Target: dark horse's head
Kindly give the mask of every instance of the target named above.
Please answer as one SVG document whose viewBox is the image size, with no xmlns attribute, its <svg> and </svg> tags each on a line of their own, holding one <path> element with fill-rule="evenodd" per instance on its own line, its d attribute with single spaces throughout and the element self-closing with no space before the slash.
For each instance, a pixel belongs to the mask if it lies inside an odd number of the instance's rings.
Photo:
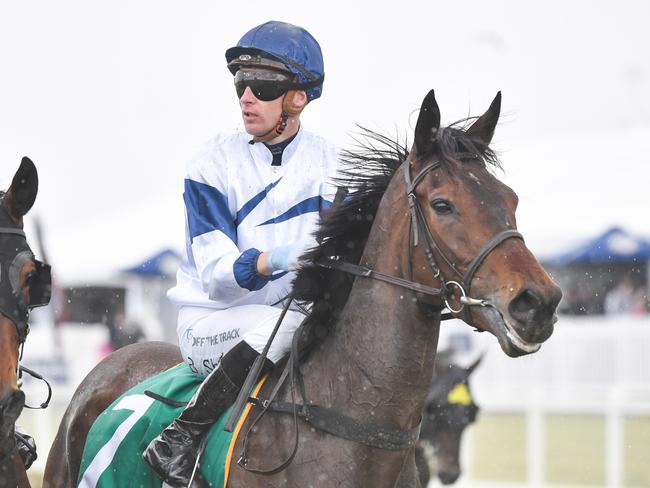
<svg viewBox="0 0 650 488">
<path fill-rule="evenodd" d="M 442 484 L 453 484 L 461 474 L 460 455 L 460 448 L 462 435 L 467 426 L 475 421 L 479 408 L 474 401 L 469 384 L 469 378 L 481 360 L 480 358 L 467 368 L 462 367 L 449 361 L 439 353 L 436 358 L 434 377 L 424 407 L 420 437 L 420 441 L 427 441 L 433 446 L 436 460 L 437 475 Z M 423 487 L 428 484 L 428 475 L 425 481 L 421 476 L 429 471 L 418 465 Z"/>
<path fill-rule="evenodd" d="M 27 319 L 29 311 L 33 306 L 40 305 L 45 296 L 49 301 L 49 268 L 35 259 L 33 254 L 26 241 L 23 229 L 23 217 L 31 208 L 35 200 L 38 188 L 38 178 L 36 169 L 30 158 L 23 158 L 20 166 L 13 179 L 10 187 L 5 194 L 0 191 L 0 458 L 9 453 L 13 448 L 14 425 L 24 405 L 24 393 L 18 389 L 19 348 L 24 341 L 28 330 Z"/>
<path fill-rule="evenodd" d="M 501 97 L 499 92 L 485 114 L 445 127 L 440 127 L 440 112 L 432 89 L 424 99 L 416 126 L 414 143 L 410 152 L 389 138 L 369 132 L 368 143 L 360 141 L 359 151 L 344 152 L 344 169 L 338 184 L 349 191 L 348 197 L 335 199 L 335 204 L 325 216 L 316 236 L 323 244 L 303 256 L 307 263 L 334 256 L 343 261 L 364 264 L 367 243 L 372 233 L 381 234 L 382 247 L 371 252 L 389 254 L 392 268 L 382 271 L 411 282 L 442 290 L 442 294 L 416 293 L 419 304 L 435 313 L 448 307 L 454 315 L 480 330 L 488 331 L 496 336 L 504 352 L 514 357 L 535 352 L 552 333 L 561 292 L 526 246 L 516 227 L 517 195 L 491 173 L 500 163 L 489 145 L 499 118 Z M 347 274 L 305 265 L 298 275 L 294 285 L 298 298 L 313 302 L 314 306 L 308 321 L 312 324 L 324 323 L 323 332 L 332 327 L 345 304 L 353 281 Z"/>
<path fill-rule="evenodd" d="M 500 114 L 501 94 L 497 94 L 489 109 L 466 129 L 454 125 L 442 128 L 440 124 L 440 112 L 432 90 L 423 101 L 415 132 L 414 144 L 408 158 L 413 184 L 412 188 L 427 230 L 420 228 L 419 246 L 426 247 L 428 233 L 434 243 L 431 248 L 433 267 L 425 252 L 414 252 L 413 275 L 415 281 L 445 287 L 451 295 L 446 302 L 455 315 L 470 324 L 495 334 L 505 354 L 516 356 L 535 352 L 552 333 L 561 292 L 526 246 L 522 237 L 516 230 L 515 212 L 518 200 L 516 194 L 492 174 L 491 169 L 500 163 L 489 146 Z M 478 300 L 473 307 L 460 300 L 463 294 Z M 434 276 L 435 266 L 441 271 L 442 280 Z"/>
</svg>

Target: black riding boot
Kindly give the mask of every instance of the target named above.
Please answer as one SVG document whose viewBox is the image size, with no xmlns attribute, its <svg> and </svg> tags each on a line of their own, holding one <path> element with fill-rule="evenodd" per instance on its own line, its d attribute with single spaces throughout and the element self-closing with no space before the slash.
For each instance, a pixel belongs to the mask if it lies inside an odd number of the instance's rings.
<svg viewBox="0 0 650 488">
<path fill-rule="evenodd" d="M 222 357 L 219 367 L 208 375 L 178 418 L 150 443 L 143 454 L 145 460 L 163 481 L 174 487 L 187 487 L 193 471 L 200 443 L 211 427 L 235 400 L 258 353 L 243 340 Z M 269 370 L 273 364 L 267 359 L 263 369 Z"/>
</svg>

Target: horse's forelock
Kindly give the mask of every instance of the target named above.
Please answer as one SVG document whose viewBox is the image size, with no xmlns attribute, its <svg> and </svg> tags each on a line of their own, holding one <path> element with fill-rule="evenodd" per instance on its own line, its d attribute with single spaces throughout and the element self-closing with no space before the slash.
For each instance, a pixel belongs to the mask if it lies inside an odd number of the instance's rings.
<svg viewBox="0 0 650 488">
<path fill-rule="evenodd" d="M 438 145 L 443 166 L 448 165 L 453 162 L 472 161 L 477 161 L 492 169 L 503 169 L 502 164 L 496 152 L 481 140 L 468 134 L 467 130 L 471 123 L 475 121 L 478 117 L 469 117 L 457 121 L 438 131 L 436 138 Z"/>
</svg>

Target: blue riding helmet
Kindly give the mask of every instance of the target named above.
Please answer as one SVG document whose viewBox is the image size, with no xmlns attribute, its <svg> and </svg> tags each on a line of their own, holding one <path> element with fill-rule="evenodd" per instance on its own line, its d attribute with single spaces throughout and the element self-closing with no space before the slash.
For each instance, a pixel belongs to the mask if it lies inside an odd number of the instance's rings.
<svg viewBox="0 0 650 488">
<path fill-rule="evenodd" d="M 287 23 L 275 21 L 270 21 L 252 29 L 243 36 L 235 47 L 228 49 L 225 54 L 229 69 L 234 75 L 241 66 L 265 65 L 264 58 L 282 63 L 283 68 L 297 75 L 297 81 L 305 91 L 310 102 L 321 96 L 324 76 L 324 65 L 321 49 L 318 43 L 311 34 L 301 27 Z M 270 68 L 274 66 L 267 64 Z"/>
</svg>

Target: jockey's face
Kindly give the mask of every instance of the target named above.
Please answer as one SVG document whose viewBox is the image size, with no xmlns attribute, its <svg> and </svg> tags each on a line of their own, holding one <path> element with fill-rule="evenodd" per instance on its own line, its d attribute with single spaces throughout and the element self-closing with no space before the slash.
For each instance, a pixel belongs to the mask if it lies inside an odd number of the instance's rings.
<svg viewBox="0 0 650 488">
<path fill-rule="evenodd" d="M 250 87 L 246 87 L 245 91 L 239 100 L 245 129 L 248 134 L 255 136 L 261 136 L 269 132 L 278 124 L 282 111 L 282 106 L 284 95 L 270 101 L 263 101 L 256 98 Z M 240 68 L 244 71 L 262 71 L 258 68 L 254 69 L 250 68 Z"/>
</svg>

